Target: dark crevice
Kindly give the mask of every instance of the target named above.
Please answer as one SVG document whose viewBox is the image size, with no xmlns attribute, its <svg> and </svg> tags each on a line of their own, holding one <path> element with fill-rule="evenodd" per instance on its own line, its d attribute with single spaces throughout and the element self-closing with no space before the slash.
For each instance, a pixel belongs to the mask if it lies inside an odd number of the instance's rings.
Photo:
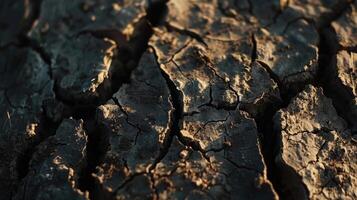
<svg viewBox="0 0 357 200">
<path fill-rule="evenodd" d="M 263 158 L 266 165 L 267 171 L 267 178 L 272 184 L 280 199 L 289 199 L 292 194 L 299 195 L 294 193 L 297 189 L 301 190 L 301 194 L 306 194 L 307 190 L 304 184 L 302 183 L 301 178 L 294 170 L 285 170 L 285 166 L 278 166 L 276 162 L 276 157 L 279 152 L 279 143 L 280 139 L 279 130 L 276 130 L 274 126 L 274 117 L 279 110 L 288 106 L 292 98 L 296 96 L 300 92 L 301 92 L 308 83 L 303 83 L 297 88 L 293 88 L 286 86 L 267 64 L 262 61 L 258 60 L 257 61 L 268 73 L 271 79 L 278 85 L 281 101 L 270 105 L 265 109 L 263 114 L 259 115 L 254 118 L 257 125 L 258 132 L 261 133 L 259 137 L 261 142 Z M 290 181 L 286 182 L 287 178 Z"/>
<path fill-rule="evenodd" d="M 278 156 L 280 152 L 280 148 L 282 147 L 282 137 L 281 132 L 283 131 L 274 124 L 274 118 L 278 110 L 286 108 L 294 96 L 298 95 L 299 91 L 291 97 L 284 102 L 280 106 L 270 110 L 264 117 L 260 119 L 256 119 L 258 128 L 258 131 L 264 134 L 263 140 L 263 147 L 262 151 L 267 167 L 268 174 L 268 178 L 272 183 L 274 188 L 278 194 L 281 199 L 308 199 L 309 195 L 309 191 L 304 183 L 303 184 L 302 178 L 298 173 L 298 172 L 288 165 L 282 160 Z"/>
<path fill-rule="evenodd" d="M 297 195 L 300 193 L 296 194 L 295 193 L 297 189 L 304 194 L 308 193 L 306 186 L 302 182 L 301 177 L 293 170 L 286 170 L 286 166 L 281 166 L 277 165 L 276 157 L 279 153 L 280 146 L 279 141 L 281 140 L 280 135 L 280 131 L 274 127 L 274 117 L 279 110 L 288 106 L 292 98 L 297 95 L 301 91 L 283 91 L 288 94 L 283 100 L 282 104 L 277 104 L 269 106 L 262 115 L 255 118 L 257 126 L 258 132 L 261 133 L 260 139 L 262 146 L 262 152 L 263 156 L 267 169 L 267 175 L 275 190 L 278 194 L 281 199 L 289 199 L 293 194 Z M 299 199 L 299 196 L 295 198 Z"/>
<path fill-rule="evenodd" d="M 252 64 L 256 61 L 257 57 L 257 42 L 254 34 L 252 34 L 251 37 L 251 41 L 253 45 L 252 51 L 251 54 L 251 61 L 250 65 L 252 66 Z"/>
<path fill-rule="evenodd" d="M 188 137 L 185 137 L 180 131 L 181 124 L 180 126 L 180 124 L 183 117 L 191 114 L 192 115 L 199 113 L 200 112 L 193 112 L 189 114 L 183 112 L 183 97 L 182 92 L 178 90 L 175 84 L 168 74 L 161 68 L 160 69 L 163 77 L 164 77 L 169 88 L 174 109 L 173 119 L 172 132 L 173 133 L 169 134 L 171 141 L 173 136 L 177 136 L 178 139 L 184 146 L 189 147 L 195 151 L 196 151 L 200 152 L 203 157 L 208 161 L 209 161 L 209 159 L 206 154 L 209 151 L 213 151 L 211 150 L 207 151 L 203 149 L 198 141 Z M 234 108 L 229 107 L 229 108 L 226 107 L 216 106 L 211 103 L 213 99 L 211 98 L 210 102 L 206 105 L 201 105 L 204 106 L 209 106 L 213 107 L 217 109 L 224 109 L 231 110 L 236 108 L 236 106 L 234 106 Z M 166 148 L 165 151 L 166 152 L 162 155 L 166 155 L 168 148 Z M 211 94 L 211 89 L 210 92 Z"/>
<path fill-rule="evenodd" d="M 107 130 L 103 130 L 102 127 L 95 122 L 95 111 L 98 106 L 106 102 L 113 97 L 113 94 L 118 91 L 122 84 L 129 82 L 131 73 L 137 66 L 142 55 L 148 49 L 148 42 L 153 33 L 153 26 L 156 26 L 162 22 L 167 10 L 166 5 L 166 1 L 155 1 L 154 3 L 150 1 L 150 5 L 147 11 L 147 15 L 140 20 L 135 26 L 134 32 L 128 42 L 121 46 L 118 50 L 118 57 L 112 63 L 119 63 L 113 72 L 111 80 L 112 88 L 110 93 L 105 95 L 105 98 L 90 105 L 89 104 L 89 112 L 87 112 L 88 106 L 79 106 L 78 103 L 71 103 L 77 110 L 77 117 L 87 119 L 85 124 L 87 124 L 86 128 L 88 133 L 87 154 L 87 165 L 83 170 L 79 178 L 79 188 L 83 191 L 88 191 L 90 195 L 90 199 L 113 198 L 114 192 L 110 194 L 102 189 L 100 184 L 95 179 L 92 174 L 96 172 L 96 168 L 103 160 L 109 145 Z M 164 151 L 171 145 L 170 133 L 169 136 L 161 154 L 157 159 L 157 163 L 165 155 Z M 177 130 L 178 125 L 174 117 L 170 130 L 172 131 Z M 97 37 L 106 37 L 110 38 L 105 32 L 95 32 Z M 134 175 L 114 191 L 116 191 L 123 187 L 135 177 Z M 140 130 L 135 124 L 131 124 Z M 129 124 L 129 119 L 126 120 Z M 110 39 L 117 39 L 112 37 Z M 126 115 L 128 114 L 123 110 Z"/>
<path fill-rule="evenodd" d="M 257 62 L 263 67 L 264 67 L 266 71 L 267 71 L 270 77 L 278 86 L 281 98 L 283 101 L 283 105 L 280 107 L 286 107 L 289 103 L 291 98 L 297 94 L 297 92 L 295 92 L 289 91 L 287 87 L 283 84 L 278 76 L 279 75 L 276 75 L 268 65 L 262 61 L 258 60 Z"/>
<path fill-rule="evenodd" d="M 306 185 L 303 183 L 302 178 L 298 173 L 297 171 L 287 164 L 285 163 L 281 160 L 278 161 L 282 163 L 280 165 L 276 167 L 278 175 L 279 182 L 280 183 L 276 185 L 280 188 L 275 188 L 279 195 L 280 199 L 284 200 L 287 199 L 299 200 L 302 199 L 309 199 L 309 193 L 310 193 Z"/>
<path fill-rule="evenodd" d="M 279 132 L 274 125 L 274 117 L 277 111 L 288 106 L 292 98 L 302 91 L 306 85 L 311 83 L 307 82 L 302 84 L 296 89 L 283 85 L 281 80 L 279 78 L 271 69 L 268 65 L 261 61 L 258 61 L 268 72 L 270 76 L 277 84 L 283 101 L 281 105 L 276 105 L 268 108 L 264 115 L 255 119 L 259 132 L 262 133 L 262 152 L 267 168 L 268 179 L 272 182 L 273 186 L 281 199 L 302 199 L 308 199 L 309 195 L 309 192 L 306 186 L 302 181 L 302 177 L 292 168 L 281 160 L 277 161 L 277 157 L 282 138 Z M 335 65 L 331 65 L 331 61 L 335 61 L 336 54 L 339 48 L 335 33 L 331 35 L 332 27 L 320 28 L 319 59 L 319 66 L 316 78 L 318 80 L 312 83 L 323 88 L 326 96 L 331 97 L 336 96 L 336 91 L 332 91 L 337 85 L 335 81 L 336 75 L 336 69 Z M 336 107 L 338 114 L 342 116 L 346 119 L 347 118 L 341 108 L 346 105 L 346 102 L 340 103 L 347 99 L 343 94 L 338 97 L 332 98 L 334 106 Z M 341 15 L 348 5 L 344 5 L 346 7 L 337 9 L 333 14 L 323 17 L 330 20 L 328 24 L 330 24 L 332 20 L 336 19 Z M 347 100 L 351 100 L 350 96 Z M 276 164 L 280 162 L 280 166 Z M 342 89 L 337 90 L 346 91 Z"/>
<path fill-rule="evenodd" d="M 167 14 L 168 10 L 166 5 L 169 0 L 149 0 L 149 3 L 150 5 L 147 11 L 147 15 L 146 17 L 147 19 L 153 27 L 163 24 L 165 17 Z"/>
<path fill-rule="evenodd" d="M 330 26 L 320 31 L 320 36 L 321 40 L 319 48 L 320 49 L 319 64 L 319 70 L 316 85 L 322 87 L 325 95 L 331 99 L 334 106 L 336 110 L 338 115 L 344 119 L 347 123 L 349 128 L 355 130 L 357 128 L 356 117 L 351 108 L 353 104 L 353 99 L 355 98 L 352 92 L 348 87 L 343 84 L 337 73 L 337 54 L 341 49 L 338 43 L 336 33 L 333 28 Z"/>
<path fill-rule="evenodd" d="M 91 115 L 91 117 L 84 120 L 84 129 L 88 137 L 86 148 L 86 165 L 83 166 L 79 174 L 78 183 L 78 188 L 82 191 L 89 191 L 89 199 L 96 199 L 97 192 L 94 192 L 96 189 L 96 181 L 92 174 L 95 173 L 97 167 L 104 158 L 105 154 L 108 149 L 109 145 L 108 136 L 105 131 L 102 130 L 100 125 L 95 121 L 95 115 Z"/>
<path fill-rule="evenodd" d="M 109 100 L 113 95 L 120 88 L 123 83 L 129 83 L 131 72 L 136 68 L 142 55 L 147 48 L 148 41 L 153 32 L 152 27 L 161 23 L 164 15 L 166 14 L 166 1 L 164 0 L 151 2 L 153 1 L 150 0 L 148 9 L 146 10 L 147 15 L 141 18 L 137 23 L 133 24 L 135 30 L 128 40 L 122 33 L 115 30 L 87 30 L 78 34 L 89 33 L 95 37 L 103 39 L 104 38 L 108 38 L 116 42 L 118 46 L 117 52 L 117 57 L 113 57 L 112 68 L 110 72 L 111 75 L 108 81 L 111 87 L 109 91 L 105 89 L 105 84 L 101 84 L 98 89 L 99 97 L 89 102 L 85 102 L 69 100 L 60 97 L 60 93 L 58 92 L 60 100 L 68 104 L 75 105 L 92 104 L 96 106 L 103 104 Z"/>
<path fill-rule="evenodd" d="M 262 148 L 262 152 L 263 158 L 265 162 L 267 170 L 267 175 L 268 179 L 272 184 L 276 192 L 278 193 L 279 197 L 283 199 L 284 196 L 286 196 L 285 191 L 282 191 L 280 181 L 279 172 L 275 162 L 275 156 L 277 155 L 278 149 L 277 143 L 278 137 L 278 133 L 274 130 L 273 125 L 274 123 L 273 118 L 276 113 L 280 109 L 284 106 L 288 105 L 289 100 L 285 100 L 281 105 L 277 105 L 271 106 L 265 110 L 264 114 L 260 115 L 259 117 L 255 119 L 257 126 L 258 131 L 261 135 L 260 134 L 260 139 Z"/>
<path fill-rule="evenodd" d="M 167 136 L 167 143 L 161 151 L 159 156 L 154 163 L 151 169 L 166 155 L 172 142 L 173 136 L 177 136 L 178 139 L 183 145 L 201 153 L 204 158 L 208 161 L 210 161 L 206 154 L 207 152 L 201 146 L 198 141 L 188 137 L 186 137 L 180 132 L 181 126 L 181 121 L 184 115 L 186 115 L 183 110 L 183 96 L 182 92 L 178 89 L 173 81 L 167 73 L 160 67 L 161 74 L 164 78 L 169 89 L 170 93 L 171 100 L 174 110 L 171 123 L 170 132 Z M 151 47 L 156 57 L 157 62 L 158 58 L 154 47 Z M 160 63 L 157 64 L 160 66 Z"/>
<path fill-rule="evenodd" d="M 159 163 L 165 156 L 167 154 L 172 142 L 174 136 L 177 135 L 176 136 L 180 135 L 181 121 L 181 120 L 183 116 L 183 96 L 181 91 L 179 91 L 174 82 L 171 80 L 169 75 L 160 67 L 160 63 L 158 61 L 158 57 L 154 47 L 150 47 L 154 53 L 160 72 L 166 83 L 169 90 L 171 104 L 173 108 L 173 112 L 169 118 L 169 127 L 163 146 L 160 150 L 159 156 L 156 158 L 153 164 L 150 168 L 150 170 L 154 169 L 157 163 Z"/>
<path fill-rule="evenodd" d="M 61 116 L 59 120 L 54 120 L 54 118 L 48 118 L 49 112 L 56 112 L 56 110 L 50 111 L 48 110 L 54 108 L 52 107 L 59 106 L 58 102 L 54 102 L 51 100 L 47 101 L 44 101 L 42 108 L 43 112 L 41 115 L 38 131 L 37 132 L 38 134 L 34 141 L 30 143 L 28 148 L 17 158 L 16 167 L 17 165 L 18 178 L 20 182 L 26 177 L 29 171 L 29 166 L 32 158 L 34 154 L 37 150 L 37 147 L 48 138 L 56 134 L 57 129 L 61 123 L 63 119 L 72 117 L 75 119 L 84 119 L 84 129 L 88 135 L 87 152 L 87 156 L 88 158 L 87 163 L 89 168 L 94 161 L 95 162 L 98 157 L 96 153 L 92 151 L 92 145 L 98 145 L 102 141 L 96 133 L 95 134 L 96 129 L 93 125 L 93 118 L 95 115 L 95 108 L 87 108 L 89 107 L 81 108 L 74 108 L 65 113 L 64 111 Z M 102 145 L 97 148 L 106 147 Z M 82 184 L 79 184 L 81 189 Z M 85 171 L 87 169 L 82 169 Z"/>
<path fill-rule="evenodd" d="M 344 50 L 349 52 L 357 50 L 357 47 L 344 47 L 339 44 L 336 32 L 332 27 L 331 23 L 339 18 L 346 12 L 347 12 L 351 4 L 353 4 L 355 0 L 344 3 L 334 10 L 335 12 L 325 17 L 330 20 L 324 26 L 320 28 L 319 33 L 320 38 L 319 49 L 319 59 L 318 61 L 319 65 L 317 79 L 315 85 L 322 87 L 324 92 L 324 95 L 330 98 L 336 110 L 338 115 L 344 119 L 347 123 L 348 127 L 354 131 L 357 130 L 356 116 L 353 112 L 351 108 L 353 104 L 354 95 L 352 93 L 349 88 L 345 86 L 339 78 L 337 73 L 337 55 L 339 51 Z"/>
</svg>

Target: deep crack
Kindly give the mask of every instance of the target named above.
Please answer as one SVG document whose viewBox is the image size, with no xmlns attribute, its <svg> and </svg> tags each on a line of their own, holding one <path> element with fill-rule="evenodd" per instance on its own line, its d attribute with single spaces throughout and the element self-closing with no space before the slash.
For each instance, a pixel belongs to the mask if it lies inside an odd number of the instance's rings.
<svg viewBox="0 0 357 200">
<path fill-rule="evenodd" d="M 119 50 L 119 60 L 124 63 L 128 63 L 130 61 L 136 61 L 126 70 L 117 72 L 113 77 L 113 80 L 119 79 L 125 81 L 115 82 L 114 80 L 114 86 L 110 95 L 109 94 L 107 99 L 94 107 L 97 107 L 101 104 L 106 102 L 108 99 L 113 98 L 113 94 L 118 90 L 123 83 L 129 81 L 131 73 L 137 66 L 142 55 L 147 49 L 149 39 L 153 33 L 152 26 L 155 26 L 160 23 L 166 11 L 166 1 L 157 1 L 148 8 L 146 16 L 139 22 L 135 30 L 134 36 L 128 44 L 130 46 L 129 51 L 130 59 L 128 60 L 127 54 L 120 54 L 121 50 Z M 95 180 L 91 173 L 95 173 L 96 167 L 102 162 L 108 146 L 107 136 L 97 129 L 94 129 L 96 134 L 88 134 L 88 153 L 87 160 L 88 164 L 80 178 L 80 188 L 84 191 L 89 191 L 91 199 L 106 197 L 109 194 L 105 194 L 100 190 L 95 192 Z M 172 134 L 168 133 L 164 146 L 155 162 L 149 169 L 153 169 L 157 163 L 162 159 L 168 150 L 172 140 Z M 178 126 L 175 116 L 169 124 L 172 124 L 170 130 L 176 130 Z M 125 184 L 135 177 L 131 177 L 131 178 L 114 190 L 116 191 L 125 186 Z M 140 133 L 140 128 L 133 124 L 130 125 L 134 126 L 139 129 Z M 127 51 L 127 49 L 123 49 L 122 51 Z M 129 120 L 127 117 L 127 121 L 129 124 Z M 124 114 L 128 115 L 125 111 Z M 114 193 L 111 195 L 115 195 L 115 191 Z"/>
<path fill-rule="evenodd" d="M 180 131 L 181 127 L 180 122 L 183 116 L 183 107 L 182 92 L 178 90 L 178 89 L 175 84 L 170 78 L 170 77 L 161 67 L 159 62 L 158 61 L 157 52 L 156 54 L 155 48 L 151 47 L 149 48 L 152 49 L 152 50 L 156 58 L 157 64 L 159 68 L 162 77 L 164 78 L 170 93 L 170 100 L 171 104 L 173 107 L 173 111 L 169 117 L 169 126 L 168 131 L 166 134 L 164 142 L 163 147 L 160 151 L 159 155 L 151 166 L 150 169 L 151 170 L 155 168 L 157 163 L 159 163 L 165 156 L 167 154 L 172 142 L 174 136 L 180 135 Z"/>
</svg>

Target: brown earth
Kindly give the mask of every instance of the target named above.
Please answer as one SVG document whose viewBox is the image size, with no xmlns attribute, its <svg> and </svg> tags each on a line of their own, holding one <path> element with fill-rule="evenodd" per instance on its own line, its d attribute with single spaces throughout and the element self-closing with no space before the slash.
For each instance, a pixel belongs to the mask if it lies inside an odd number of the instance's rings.
<svg viewBox="0 0 357 200">
<path fill-rule="evenodd" d="M 0 8 L 0 199 L 248 199 L 357 199 L 357 0 L 169 0 L 1 0 Z"/>
</svg>

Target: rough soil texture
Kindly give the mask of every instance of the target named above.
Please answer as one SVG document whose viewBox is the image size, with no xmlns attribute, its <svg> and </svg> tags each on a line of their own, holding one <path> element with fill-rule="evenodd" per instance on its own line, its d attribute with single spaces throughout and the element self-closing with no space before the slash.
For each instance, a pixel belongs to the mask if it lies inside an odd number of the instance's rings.
<svg viewBox="0 0 357 200">
<path fill-rule="evenodd" d="M 357 199 L 357 1 L 353 0 L 201 0 L 73 0 L 69 1 L 47 0 L 1 0 L 0 8 L 0 199 L 256 199 Z"/>
<path fill-rule="evenodd" d="M 289 106 L 278 111 L 274 118 L 275 128 L 277 132 L 281 132 L 279 145 L 280 151 L 276 158 L 276 161 L 282 171 L 282 176 L 299 176 L 302 182 L 301 184 L 291 185 L 286 184 L 286 187 L 295 187 L 290 189 L 297 192 L 294 196 L 298 199 L 306 198 L 315 199 L 353 199 L 357 198 L 357 194 L 355 189 L 357 185 L 357 178 L 356 174 L 357 164 L 357 148 L 355 143 L 345 121 L 339 117 L 330 99 L 324 96 L 322 89 L 309 85 L 303 91 L 293 98 Z"/>
</svg>

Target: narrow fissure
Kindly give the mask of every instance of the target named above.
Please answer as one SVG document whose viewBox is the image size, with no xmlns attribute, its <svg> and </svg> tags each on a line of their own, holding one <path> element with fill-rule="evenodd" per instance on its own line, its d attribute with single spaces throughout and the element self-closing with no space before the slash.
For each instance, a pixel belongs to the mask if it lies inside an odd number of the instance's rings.
<svg viewBox="0 0 357 200">
<path fill-rule="evenodd" d="M 295 94 L 296 93 L 297 95 L 297 91 L 292 91 L 288 89 L 288 88 L 283 85 L 280 79 L 272 70 L 267 64 L 262 61 L 258 60 L 257 62 L 263 67 L 265 68 L 265 69 L 268 73 L 270 77 L 277 85 L 278 86 L 283 105 L 279 106 L 281 107 L 285 107 L 289 104 L 290 100 Z"/>
<path fill-rule="evenodd" d="M 268 72 L 270 76 L 278 85 L 281 95 L 283 101 L 281 105 L 276 105 L 268 109 L 263 116 L 256 119 L 258 131 L 263 134 L 262 145 L 262 151 L 265 162 L 267 166 L 268 178 L 272 183 L 280 198 L 281 199 L 291 199 L 292 196 L 297 199 L 305 198 L 309 198 L 309 192 L 300 175 L 288 165 L 282 166 L 278 166 L 275 162 L 275 158 L 279 152 L 278 151 L 279 143 L 281 139 L 277 132 L 275 132 L 273 119 L 277 111 L 288 106 L 292 98 L 294 98 L 308 83 L 304 83 L 298 90 L 290 89 L 284 86 L 277 77 L 265 63 L 258 61 Z M 316 77 L 317 80 L 312 83 L 323 88 L 326 96 L 332 98 L 335 107 L 339 115 L 345 119 L 349 119 L 346 113 L 346 110 L 342 110 L 346 104 L 346 95 L 337 95 L 336 91 L 333 91 L 337 84 L 333 81 L 337 78 L 335 65 L 331 65 L 331 61 L 336 61 L 336 54 L 340 48 L 337 41 L 336 35 L 333 31 L 330 25 L 332 21 L 338 18 L 347 8 L 349 4 L 345 5 L 345 7 L 339 7 L 332 15 L 323 17 L 328 18 L 328 23 L 322 22 L 325 27 L 319 28 L 320 42 L 318 47 L 319 51 L 318 70 Z M 351 97 L 347 97 L 347 101 L 351 100 Z"/>
<path fill-rule="evenodd" d="M 162 150 L 161 150 L 160 155 L 156 160 L 151 168 L 152 170 L 158 162 L 167 154 L 172 142 L 173 137 L 176 136 L 177 138 L 184 146 L 192 148 L 192 150 L 200 152 L 205 159 L 209 161 L 209 159 L 206 154 L 207 151 L 203 150 L 200 145 L 199 142 L 187 137 L 183 136 L 180 131 L 181 129 L 181 123 L 182 118 L 188 113 L 184 113 L 183 104 L 183 96 L 182 92 L 178 89 L 173 81 L 167 73 L 160 67 L 160 63 L 158 63 L 160 70 L 161 74 L 165 80 L 170 92 L 172 106 L 173 106 L 174 110 L 171 123 L 170 130 L 167 137 L 167 142 Z M 156 56 L 156 60 L 158 60 L 157 55 L 155 51 L 155 48 L 151 47 Z"/>
<path fill-rule="evenodd" d="M 280 199 L 288 199 L 293 194 L 297 186 L 300 190 L 304 190 L 301 192 L 307 191 L 300 178 L 297 173 L 292 170 L 288 171 L 284 171 L 283 175 L 281 167 L 277 166 L 275 159 L 278 153 L 279 149 L 279 133 L 274 130 L 274 116 L 279 110 L 288 106 L 292 98 L 296 96 L 300 92 L 304 89 L 304 85 L 308 84 L 307 82 L 299 86 L 299 89 L 295 89 L 284 86 L 277 75 L 275 74 L 267 64 L 261 61 L 257 61 L 266 69 L 271 79 L 278 85 L 281 101 L 275 104 L 269 105 L 269 106 L 262 115 L 257 116 L 255 119 L 260 137 L 263 158 L 266 165 L 267 171 L 267 178 L 272 184 Z M 282 182 L 287 179 L 289 179 L 289 182 Z"/>
<path fill-rule="evenodd" d="M 267 178 L 272 184 L 280 199 L 290 199 L 292 195 L 295 195 L 297 199 L 302 198 L 308 193 L 306 186 L 302 182 L 301 177 L 293 170 L 288 166 L 278 166 L 276 162 L 276 157 L 279 152 L 279 142 L 281 139 L 279 134 L 274 128 L 274 117 L 277 112 L 281 109 L 287 107 L 292 98 L 297 95 L 301 91 L 285 91 L 290 97 L 286 99 L 279 105 L 275 105 L 268 108 L 262 116 L 255 119 L 257 126 L 258 132 L 261 133 L 262 150 L 263 158 L 265 162 L 267 170 Z M 295 192 L 297 191 L 301 193 Z"/>
<path fill-rule="evenodd" d="M 252 34 L 251 37 L 251 41 L 253 45 L 252 51 L 251 54 L 251 61 L 250 65 L 251 65 L 256 61 L 257 57 L 257 41 L 254 34 Z"/>
<path fill-rule="evenodd" d="M 320 36 L 321 40 L 319 48 L 320 49 L 319 64 L 319 76 L 317 76 L 317 80 L 316 85 L 317 85 L 323 88 L 324 94 L 332 100 L 333 105 L 337 112 L 339 116 L 343 118 L 348 124 L 348 128 L 352 128 L 355 132 L 357 129 L 356 117 L 352 112 L 349 106 L 353 104 L 353 100 L 354 96 L 350 90 L 347 87 L 343 85 L 337 74 L 337 55 L 339 51 L 344 49 L 338 44 L 336 33 L 330 25 L 320 31 Z"/>
<path fill-rule="evenodd" d="M 263 114 L 256 117 L 255 120 L 260 137 L 263 158 L 266 165 L 267 171 L 267 178 L 272 184 L 280 199 L 289 199 L 293 193 L 294 195 L 296 189 L 300 190 L 303 194 L 307 190 L 301 179 L 295 171 L 291 170 L 283 170 L 281 166 L 277 166 L 275 159 L 278 154 L 279 148 L 279 134 L 274 128 L 274 117 L 277 112 L 281 109 L 287 107 L 292 99 L 305 88 L 303 87 L 308 84 L 308 82 L 302 83 L 296 88 L 289 87 L 284 85 L 278 76 L 272 70 L 267 64 L 262 61 L 258 60 L 257 61 L 268 73 L 270 77 L 277 85 L 279 89 L 281 101 L 271 105 L 265 110 Z M 256 55 L 256 52 L 251 55 L 253 56 Z M 289 179 L 289 181 L 285 180 Z"/>
<path fill-rule="evenodd" d="M 181 133 L 180 131 L 181 127 L 181 121 L 183 117 L 183 97 L 182 93 L 178 90 L 175 84 L 166 72 L 160 67 L 160 69 L 161 73 L 165 80 L 168 86 L 170 93 L 172 104 L 174 108 L 173 116 L 172 125 L 170 129 L 171 130 L 168 136 L 170 141 L 169 143 L 162 153 L 159 159 L 161 159 L 165 156 L 169 149 L 171 143 L 174 136 L 177 136 L 178 140 L 184 145 L 188 147 L 191 147 L 193 150 L 201 152 L 203 156 L 207 159 L 205 153 L 198 142 L 189 138 L 184 137 Z"/>
<path fill-rule="evenodd" d="M 84 165 L 79 173 L 78 183 L 78 187 L 82 192 L 88 191 L 90 199 L 97 199 L 98 196 L 106 196 L 102 194 L 97 194 L 98 192 L 96 189 L 96 183 L 95 179 L 91 174 L 95 172 L 96 168 L 104 157 L 109 145 L 108 142 L 108 136 L 101 131 L 100 127 L 95 121 L 94 115 L 91 115 L 88 119 L 84 118 L 84 129 L 88 137 L 88 140 L 86 146 L 86 159 L 85 157 L 86 162 L 85 167 Z"/>
<path fill-rule="evenodd" d="M 157 64 L 159 68 L 160 72 L 166 83 L 169 90 L 170 96 L 170 100 L 173 108 L 173 112 L 169 118 L 170 119 L 168 132 L 167 133 L 163 147 L 160 151 L 159 155 L 156 159 L 153 164 L 150 168 L 150 170 L 154 169 L 157 163 L 159 163 L 165 156 L 167 154 L 172 142 L 174 136 L 176 135 L 176 136 L 180 134 L 180 120 L 182 119 L 183 115 L 183 105 L 182 94 L 177 88 L 174 83 L 170 78 L 168 74 L 160 67 L 160 63 L 158 62 L 158 58 L 154 48 L 152 47 L 148 47 L 151 48 L 156 58 Z"/>
<path fill-rule="evenodd" d="M 120 87 L 124 83 L 129 82 L 131 73 L 137 66 L 142 55 L 148 49 L 148 42 L 153 33 L 153 26 L 157 26 L 162 20 L 166 12 L 166 0 L 151 2 L 150 0 L 150 5 L 147 11 L 147 15 L 144 17 L 136 24 L 133 36 L 123 49 L 119 49 L 117 61 L 124 63 L 124 69 L 116 69 L 112 78 L 112 91 L 103 101 L 96 103 L 93 107 L 93 113 L 88 114 L 87 117 L 89 117 L 86 128 L 88 132 L 87 155 L 87 166 L 83 169 L 79 178 L 79 188 L 83 191 L 88 191 L 91 199 L 96 199 L 106 197 L 111 197 L 111 194 L 108 194 L 101 190 L 98 190 L 98 186 L 92 174 L 96 172 L 96 167 L 102 162 L 108 147 L 108 137 L 100 130 L 100 126 L 95 121 L 95 110 L 98 106 L 107 102 Z M 175 119 L 174 117 L 171 130 L 175 130 Z M 83 118 L 80 114 L 86 110 L 85 108 L 84 111 L 80 111 L 78 118 Z M 167 146 L 172 142 L 168 141 Z M 165 154 L 163 152 L 162 158 Z M 170 137 L 167 139 L 171 140 Z"/>
</svg>

